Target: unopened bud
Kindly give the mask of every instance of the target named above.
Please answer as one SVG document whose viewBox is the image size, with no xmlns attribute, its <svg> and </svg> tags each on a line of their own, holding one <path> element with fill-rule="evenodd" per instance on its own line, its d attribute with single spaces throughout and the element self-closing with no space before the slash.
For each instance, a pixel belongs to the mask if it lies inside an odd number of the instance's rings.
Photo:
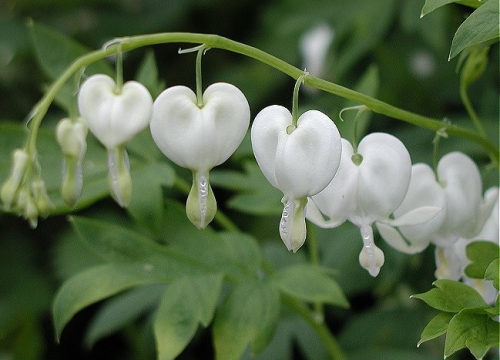
<svg viewBox="0 0 500 360">
<path fill-rule="evenodd" d="M 44 181 L 41 179 L 37 179 L 32 182 L 32 188 L 35 205 L 36 205 L 39 215 L 45 217 L 50 213 L 52 206 L 50 199 L 47 193 L 46 187 Z"/>
<path fill-rule="evenodd" d="M 59 144 L 64 155 L 71 156 L 79 159 L 83 158 L 86 151 L 86 138 L 88 130 L 84 121 L 81 117 L 75 121 L 68 118 L 64 118 L 58 123 L 56 131 L 56 137 Z"/>
<path fill-rule="evenodd" d="M 214 219 L 217 209 L 217 205 L 216 200 L 209 182 L 209 178 L 208 174 L 201 174 L 193 171 L 193 183 L 186 202 L 186 214 L 190 221 L 199 229 L 203 229 Z"/>
<path fill-rule="evenodd" d="M 16 149 L 13 153 L 12 158 L 12 166 L 10 176 L 5 182 L 2 187 L 0 194 L 1 199 L 7 209 L 9 209 L 12 207 L 21 183 L 28 165 L 29 159 L 28 153 L 24 150 L 20 149 Z"/>
<path fill-rule="evenodd" d="M 108 149 L 108 183 L 112 196 L 121 207 L 127 207 L 130 202 L 132 194 L 132 181 L 130 173 L 128 155 L 125 149 L 121 146 L 112 149 Z"/>
<path fill-rule="evenodd" d="M 83 181 L 82 168 L 81 162 L 74 158 L 69 156 L 65 156 L 63 163 L 63 178 L 61 186 L 61 193 L 62 197 L 66 204 L 71 207 L 75 207 L 81 195 L 83 185 Z"/>
<path fill-rule="evenodd" d="M 24 218 L 29 221 L 29 223 L 32 228 L 36 228 L 38 223 L 38 216 L 39 214 L 38 209 L 35 203 L 31 197 L 29 197 L 24 205 Z"/>
</svg>

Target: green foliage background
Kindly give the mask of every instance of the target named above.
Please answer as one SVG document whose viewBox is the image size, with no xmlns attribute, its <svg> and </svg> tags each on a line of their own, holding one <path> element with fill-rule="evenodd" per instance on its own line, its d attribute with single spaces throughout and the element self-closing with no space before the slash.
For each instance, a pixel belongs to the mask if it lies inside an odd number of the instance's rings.
<svg viewBox="0 0 500 360">
<path fill-rule="evenodd" d="M 324 78 L 417 113 L 443 119 L 474 129 L 459 96 L 458 56 L 448 62 L 453 35 L 471 8 L 454 4 L 440 8 L 421 19 L 422 0 L 272 0 L 268 1 L 230 0 L 3 0 L 0 4 L 0 184 L 8 175 L 12 148 L 23 146 L 27 116 L 50 82 L 56 78 L 76 54 L 99 48 L 111 38 L 155 32 L 174 31 L 214 33 L 255 46 L 300 67 L 299 38 L 306 30 L 324 21 L 335 29 L 335 40 L 329 52 Z M 139 278 L 136 283 L 142 285 L 80 311 L 63 332 L 60 345 L 56 345 L 50 310 L 55 293 L 63 281 L 86 269 L 112 265 L 106 261 L 124 260 L 137 248 L 124 249 L 110 260 L 109 249 L 96 254 L 84 240 L 99 238 L 105 232 L 133 234 L 130 241 L 146 238 L 173 245 L 175 250 L 210 267 L 220 262 L 210 244 L 227 235 L 217 229 L 199 233 L 184 218 L 182 187 L 172 185 L 189 181 L 189 174 L 167 162 L 144 132 L 129 145 L 134 192 L 130 211 L 122 211 L 107 196 L 105 152 L 91 136 L 84 166 L 84 192 L 77 216 L 68 221 L 66 208 L 58 195 L 62 157 L 54 140 L 54 126 L 70 106 L 71 89 L 66 89 L 46 116 L 38 144 L 43 176 L 57 209 L 33 231 L 22 219 L 0 211 L 0 359 L 155 359 L 154 332 L 169 331 L 152 317 L 159 305 L 158 314 L 168 320 L 171 309 L 183 305 L 183 299 L 161 300 L 166 286 Z M 433 280 L 434 262 L 432 248 L 413 257 L 398 253 L 379 241 L 387 260 L 379 276 L 373 280 L 357 262 L 360 245 L 358 229 L 346 224 L 335 230 L 314 229 L 319 240 L 321 264 L 329 268 L 350 302 L 351 309 L 325 305 L 326 321 L 350 359 L 442 359 L 443 339 L 424 343 L 416 350 L 422 329 L 437 313 L 408 295 L 428 291 Z M 281 291 L 294 291 L 294 284 L 307 284 L 306 248 L 294 255 L 287 253 L 277 233 L 280 211 L 280 193 L 267 184 L 256 164 L 247 138 L 229 162 L 214 170 L 211 177 L 220 208 L 252 239 L 240 239 L 245 246 L 235 259 L 242 261 L 241 277 L 259 269 L 255 259 L 263 255 L 277 270 L 286 269 L 275 280 Z M 290 107 L 294 80 L 256 61 L 219 50 L 210 50 L 202 61 L 204 86 L 220 80 L 235 84 L 248 98 L 253 116 L 264 107 L 275 103 Z M 177 55 L 178 45 L 164 45 L 128 52 L 124 58 L 125 79 L 139 79 L 156 96 L 164 86 L 183 84 L 195 89 L 194 55 Z M 328 359 L 327 354 L 312 329 L 295 314 L 282 309 L 274 338 L 256 359 Z M 499 73 L 497 44 L 489 52 L 489 63 L 483 75 L 467 91 L 490 139 L 498 144 L 498 95 Z M 434 133 L 374 114 L 366 123 L 366 132 L 383 131 L 399 136 L 410 150 L 413 162 L 431 163 Z M 352 113 L 344 113 L 344 122 L 338 121 L 341 108 L 357 105 L 326 93 L 302 91 L 299 104 L 302 110 L 316 107 L 334 119 L 344 138 L 353 138 Z M 208 325 L 212 303 L 195 315 L 194 339 L 178 358 L 182 359 L 209 359 L 213 357 L 212 334 L 196 324 Z M 466 152 L 477 161 L 483 174 L 484 189 L 498 183 L 498 171 L 488 166 L 488 157 L 481 148 L 460 138 L 442 139 L 440 154 L 455 150 Z M 167 286 L 188 294 L 196 282 L 228 291 L 216 274 L 191 273 L 192 281 L 175 280 Z M 257 290 L 240 286 L 218 311 L 231 314 Z M 104 62 L 85 73 L 113 71 L 112 62 Z M 212 325 L 215 333 L 230 332 L 222 320 Z M 343 301 L 324 297 L 310 299 L 337 305 Z M 470 359 L 470 353 L 461 350 L 450 359 Z M 428 72 L 418 71 L 418 62 L 426 64 Z M 165 277 L 173 270 L 169 268 L 157 275 Z M 257 240 L 262 250 L 252 248 Z M 28 18 L 36 25 L 27 27 Z M 265 296 L 273 301 L 274 292 Z"/>
</svg>

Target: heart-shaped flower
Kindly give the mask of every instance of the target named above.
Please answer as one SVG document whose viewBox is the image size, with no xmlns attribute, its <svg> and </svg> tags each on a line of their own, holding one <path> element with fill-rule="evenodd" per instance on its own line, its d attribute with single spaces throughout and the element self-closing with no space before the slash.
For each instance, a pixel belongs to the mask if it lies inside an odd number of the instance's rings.
<svg viewBox="0 0 500 360">
<path fill-rule="evenodd" d="M 250 110 L 249 105 L 243 93 L 233 85 L 225 83 L 215 83 L 208 87 L 203 94 L 202 104 L 198 105 L 196 94 L 186 86 L 175 86 L 167 89 L 158 96 L 154 103 L 153 117 L 150 126 L 152 136 L 159 149 L 172 161 L 178 165 L 193 170 L 193 186 L 189 195 L 186 208 L 189 219 L 199 228 L 205 228 L 215 215 L 216 209 L 216 202 L 209 183 L 209 172 L 212 168 L 225 162 L 234 152 L 240 144 L 247 132 L 250 120 Z"/>
<path fill-rule="evenodd" d="M 411 173 L 411 161 L 409 153 L 403 143 L 392 135 L 381 133 L 372 133 L 363 138 L 359 144 L 356 153 L 348 140 L 342 139 L 342 159 L 337 173 L 328 186 L 318 194 L 313 196 L 307 208 L 307 217 L 314 223 L 322 227 L 336 227 L 348 220 L 360 228 L 364 245 L 359 257 L 361 265 L 368 270 L 372 276 L 376 276 L 384 262 L 384 256 L 381 250 L 374 244 L 372 225 L 375 221 L 390 221 L 389 216 L 399 207 L 405 196 L 409 185 Z"/>
<path fill-rule="evenodd" d="M 78 97 L 78 105 L 80 113 L 87 123 L 89 129 L 108 150 L 124 144 L 149 125 L 152 111 L 153 100 L 145 86 L 135 81 L 126 82 L 121 89 L 117 88 L 115 81 L 109 76 L 102 74 L 98 74 L 89 77 L 81 86 Z"/>
<path fill-rule="evenodd" d="M 78 105 L 81 116 L 86 120 L 89 129 L 108 150 L 108 164 L 109 172 L 108 181 L 112 196 L 123 208 L 130 203 L 132 187 L 127 154 L 124 145 L 138 133 L 147 127 L 151 117 L 153 101 L 149 91 L 141 84 L 131 80 L 119 87 L 112 78 L 103 74 L 98 74 L 90 77 L 82 84 L 78 97 Z"/>
<path fill-rule="evenodd" d="M 321 112 L 314 110 L 307 111 L 298 118 L 296 129 L 292 122 L 292 115 L 285 107 L 274 105 L 263 109 L 256 117 L 252 125 L 251 138 L 254 154 L 258 164 L 267 180 L 284 194 L 283 200 L 284 208 L 280 225 L 280 235 L 288 249 L 295 252 L 301 247 L 305 240 L 306 232 L 304 210 L 308 197 L 317 194 L 327 186 L 335 174 L 340 164 L 341 146 L 340 135 L 337 128 L 331 119 Z"/>
</svg>

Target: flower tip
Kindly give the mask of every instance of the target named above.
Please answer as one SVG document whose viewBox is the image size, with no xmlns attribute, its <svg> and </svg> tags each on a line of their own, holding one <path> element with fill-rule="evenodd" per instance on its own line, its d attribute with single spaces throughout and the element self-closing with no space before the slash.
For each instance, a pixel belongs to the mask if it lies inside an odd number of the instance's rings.
<svg viewBox="0 0 500 360">
<path fill-rule="evenodd" d="M 193 182 L 186 204 L 186 213 L 189 220 L 199 229 L 205 229 L 214 218 L 217 210 L 217 205 L 216 200 L 208 180 L 208 175 L 193 173 Z"/>
</svg>

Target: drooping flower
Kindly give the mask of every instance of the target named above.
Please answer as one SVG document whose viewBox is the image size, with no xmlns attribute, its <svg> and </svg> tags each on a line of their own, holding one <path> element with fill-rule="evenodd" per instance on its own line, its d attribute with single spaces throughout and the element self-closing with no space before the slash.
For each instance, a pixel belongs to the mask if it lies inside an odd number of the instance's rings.
<svg viewBox="0 0 500 360">
<path fill-rule="evenodd" d="M 332 179 L 339 167 L 342 148 L 339 133 L 336 126 L 330 118 L 321 112 L 314 110 L 307 111 L 298 118 L 296 128 L 292 123 L 292 114 L 284 107 L 275 105 L 266 108 L 259 112 L 253 123 L 251 131 L 251 139 L 255 158 L 267 180 L 284 194 L 282 201 L 284 208 L 279 228 L 280 235 L 288 250 L 295 252 L 302 246 L 306 238 L 305 209 L 307 198 L 318 193 L 325 188 Z"/>
<path fill-rule="evenodd" d="M 190 169 L 193 173 L 193 184 L 188 197 L 186 209 L 187 215 L 191 222 L 199 228 L 205 228 L 212 220 L 216 212 L 216 201 L 209 182 L 209 173 L 212 168 L 225 162 L 235 151 L 245 136 L 250 120 L 250 110 L 249 105 L 243 93 L 233 85 L 225 83 L 215 83 L 208 87 L 203 94 L 202 102 L 199 106 L 196 94 L 186 86 L 175 86 L 167 89 L 158 96 L 154 103 L 153 117 L 150 126 L 152 136 L 159 149 L 172 161 L 178 165 Z"/>
<path fill-rule="evenodd" d="M 326 56 L 331 45 L 334 39 L 335 33 L 333 28 L 326 23 L 321 23 L 311 28 L 303 34 L 300 40 L 300 49 L 303 59 L 303 67 L 310 73 L 319 77 L 323 76 L 325 69 Z"/>
<path fill-rule="evenodd" d="M 112 196 L 123 207 L 127 206 L 131 198 L 132 185 L 129 171 L 128 156 L 124 146 L 129 141 L 137 134 L 148 126 L 151 117 L 153 101 L 149 91 L 141 83 L 134 81 L 129 81 L 119 87 L 112 78 L 103 74 L 98 74 L 90 77 L 82 84 L 78 96 L 78 105 L 81 116 L 86 120 L 89 129 L 108 150 L 108 161 L 109 175 L 108 180 Z"/>
<path fill-rule="evenodd" d="M 472 239 L 479 233 L 491 212 L 495 202 L 495 196 L 489 195 L 482 199 L 482 183 L 480 174 L 476 164 L 466 155 L 460 152 L 453 152 L 446 155 L 439 161 L 436 173 L 426 164 L 415 164 L 412 168 L 412 178 L 408 192 L 400 207 L 393 213 L 397 216 L 420 207 L 433 206 L 442 208 L 442 211 L 428 221 L 408 225 L 392 224 L 377 224 L 380 234 L 387 242 L 400 251 L 407 253 L 415 253 L 423 250 L 431 243 L 436 245 L 435 255 L 437 268 L 435 277 L 458 280 L 463 274 L 463 259 L 465 255 L 465 251 L 459 251 L 463 255 L 457 256 L 457 242 L 461 239 Z"/>
<path fill-rule="evenodd" d="M 360 228 L 363 244 L 359 259 L 361 265 L 368 270 L 372 276 L 376 276 L 384 262 L 384 254 L 374 243 L 372 226 L 374 222 L 394 223 L 398 224 L 424 220 L 435 215 L 439 209 L 433 208 L 420 209 L 412 214 L 408 214 L 398 219 L 390 219 L 391 214 L 400 206 L 407 192 L 411 175 L 411 161 L 409 153 L 403 143 L 394 136 L 383 133 L 372 133 L 363 138 L 359 144 L 356 153 L 348 140 L 342 139 L 342 158 L 338 172 L 328 186 L 320 193 L 312 197 L 307 209 L 307 218 L 319 226 L 329 228 L 337 227 L 347 220 Z"/>
</svg>

